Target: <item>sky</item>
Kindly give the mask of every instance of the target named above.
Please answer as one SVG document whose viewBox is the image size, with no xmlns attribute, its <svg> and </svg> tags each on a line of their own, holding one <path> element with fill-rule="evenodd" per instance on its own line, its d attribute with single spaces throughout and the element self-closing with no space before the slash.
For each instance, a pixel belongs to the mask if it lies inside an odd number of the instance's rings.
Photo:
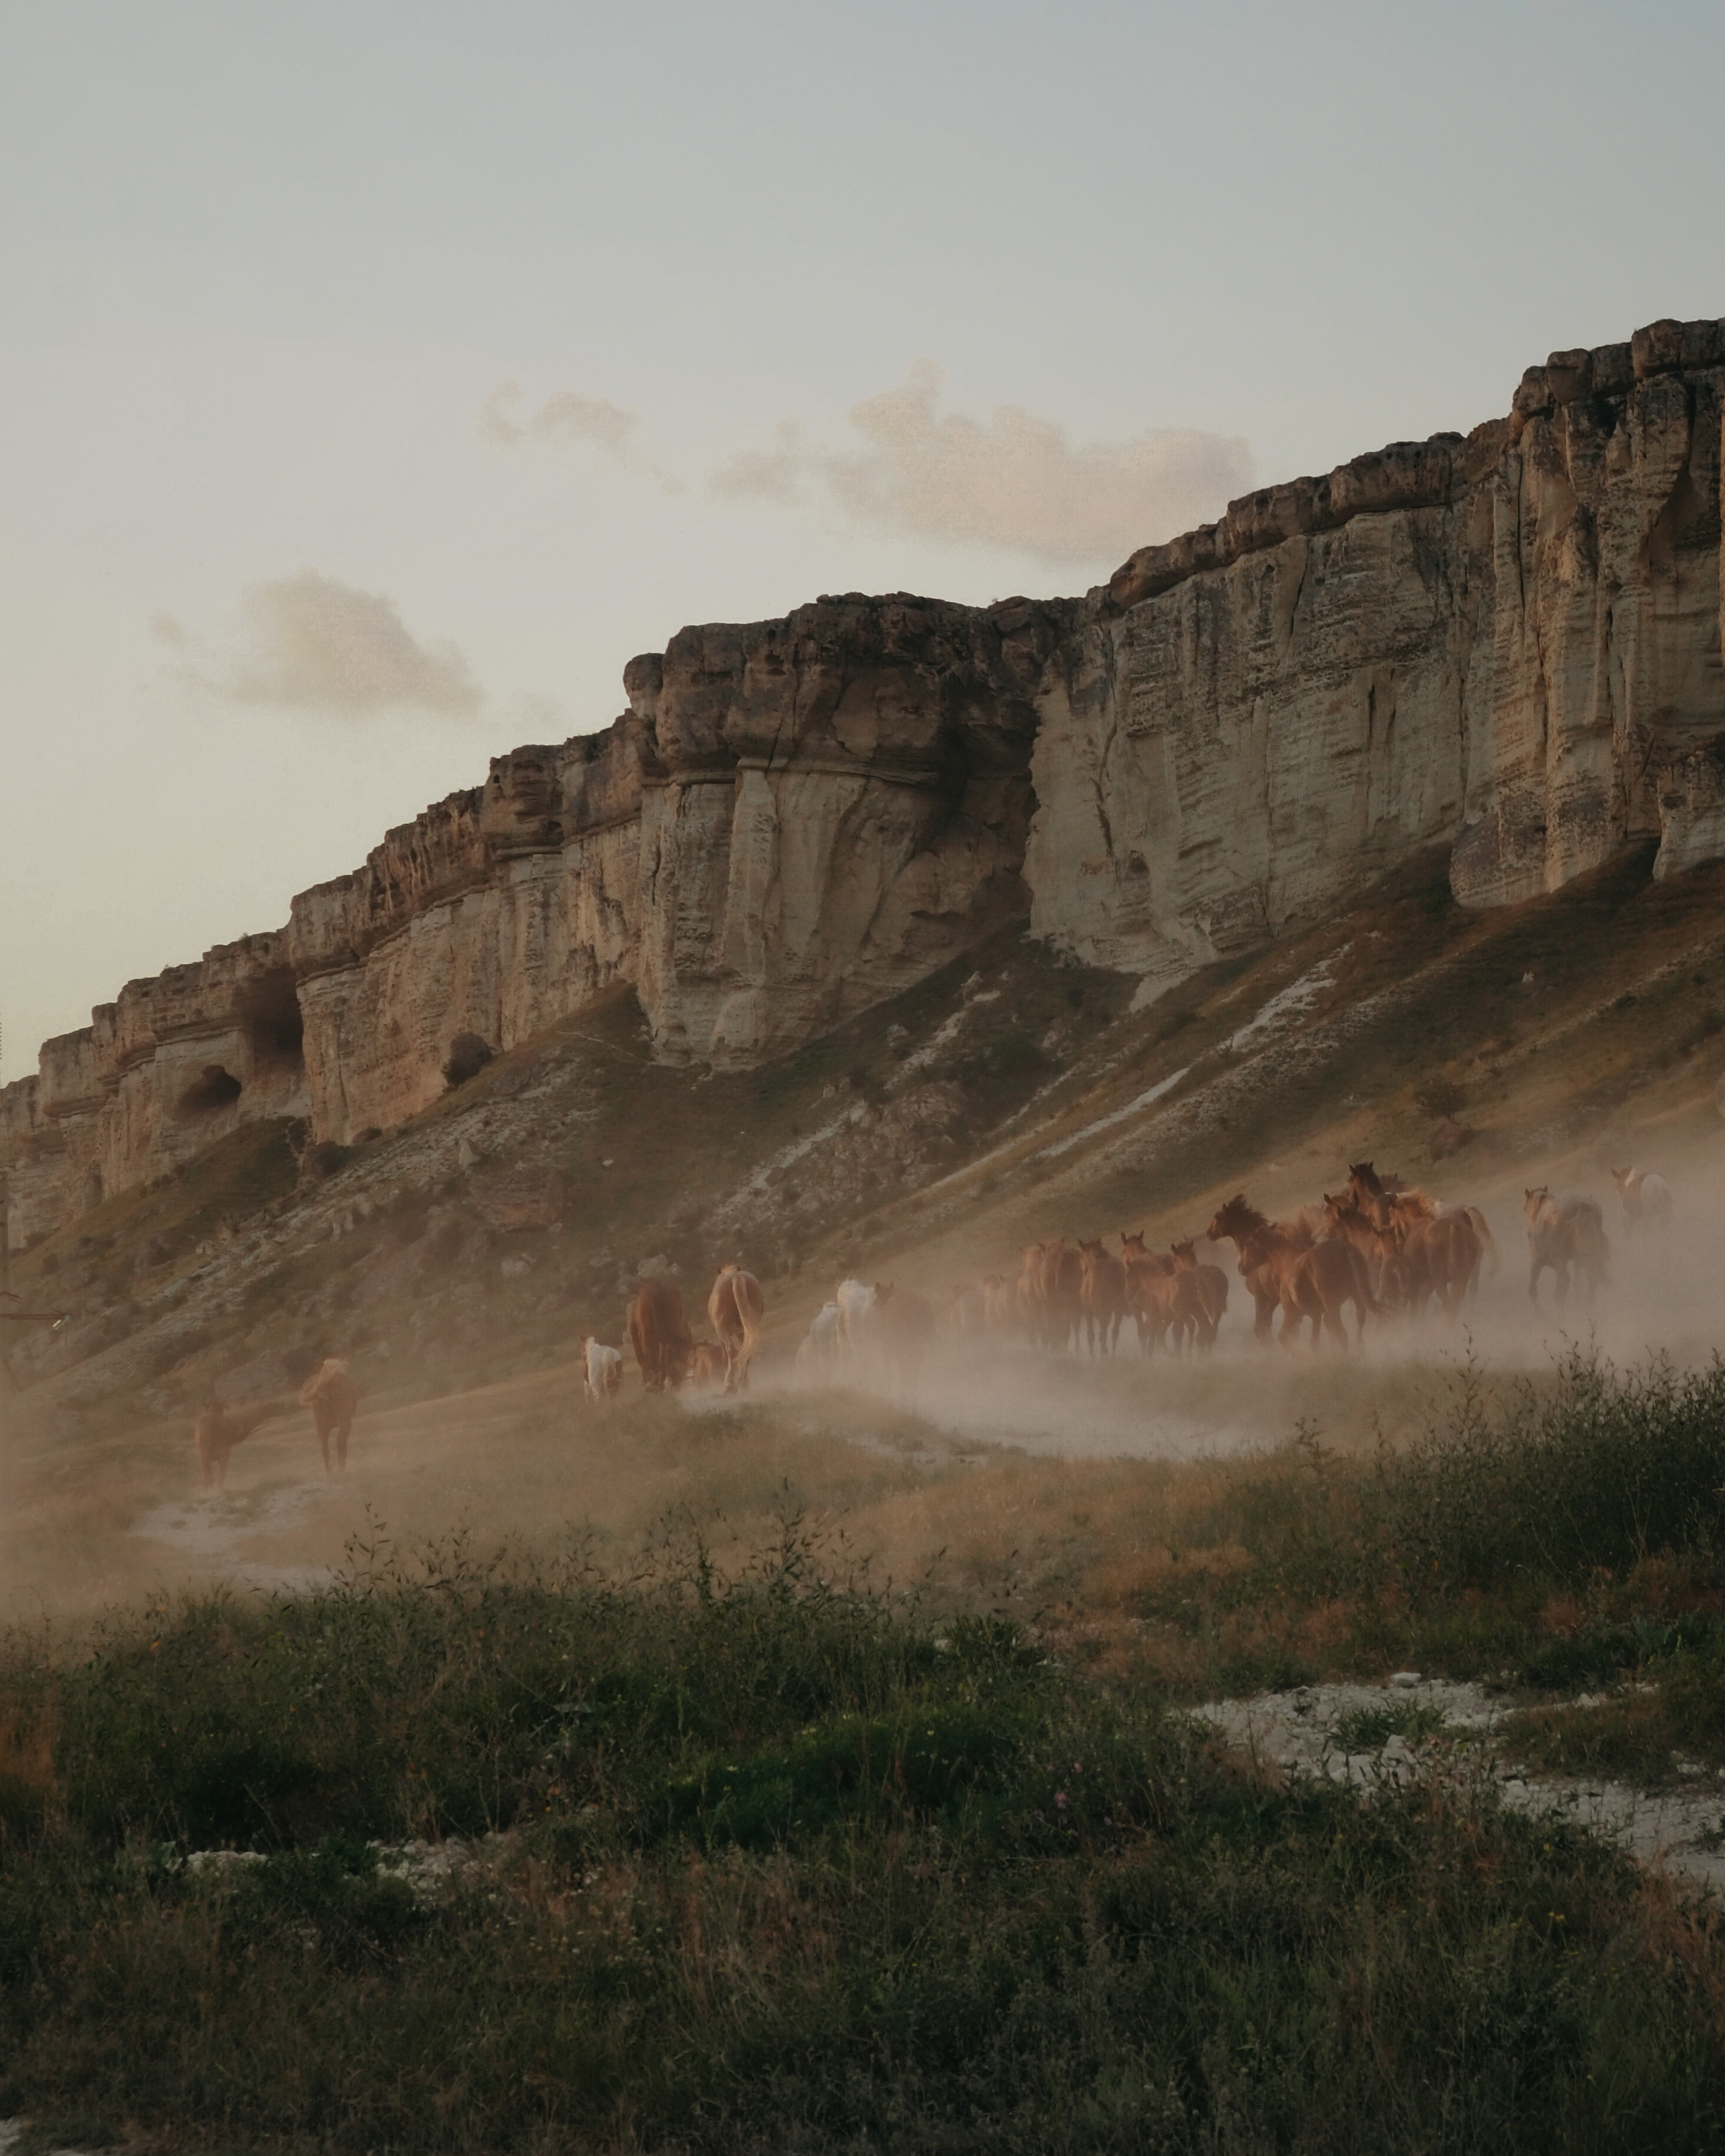
<svg viewBox="0 0 1725 2156">
<path fill-rule="evenodd" d="M 692 622 L 771 617 L 825 591 L 911 590 L 967 601 L 1085 590 L 1139 546 L 1214 516 L 1246 488 L 1504 412 L 1521 371 L 1554 349 L 1620 339 L 1651 318 L 1725 314 L 1725 9 L 1708 4 L 1265 0 L 863 3 L 415 0 L 3 1 L 0 19 L 0 1080 L 132 979 L 285 921 L 292 893 L 357 866 L 388 827 L 484 775 L 491 755 L 606 726 L 622 707 L 622 665 Z"/>
</svg>

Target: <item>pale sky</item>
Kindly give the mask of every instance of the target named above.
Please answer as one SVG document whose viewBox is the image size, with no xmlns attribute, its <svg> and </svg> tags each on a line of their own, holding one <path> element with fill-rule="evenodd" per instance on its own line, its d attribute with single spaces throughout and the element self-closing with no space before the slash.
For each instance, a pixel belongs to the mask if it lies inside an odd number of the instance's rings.
<svg viewBox="0 0 1725 2156">
<path fill-rule="evenodd" d="M 825 590 L 907 589 L 964 600 L 1083 590 L 1139 545 L 1215 515 L 1243 488 L 1505 411 L 1521 369 L 1555 348 L 1622 339 L 1650 318 L 1725 314 L 1725 8 L 1710 4 L 1317 4 L 1317 0 L 870 4 L 277 0 L 0 0 L 0 1008 L 6 1080 L 126 981 L 285 920 L 292 892 L 357 865 L 386 828 L 483 775 L 491 754 L 606 725 L 622 707 L 622 664 L 691 622 L 772 616 Z"/>
</svg>

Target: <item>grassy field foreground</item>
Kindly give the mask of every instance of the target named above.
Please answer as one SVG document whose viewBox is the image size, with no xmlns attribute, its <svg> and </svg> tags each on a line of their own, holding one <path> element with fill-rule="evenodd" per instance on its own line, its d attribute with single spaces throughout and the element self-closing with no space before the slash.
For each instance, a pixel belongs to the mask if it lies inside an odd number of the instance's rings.
<svg viewBox="0 0 1725 2156">
<path fill-rule="evenodd" d="M 844 1544 L 788 1515 L 773 1544 L 727 1577 L 693 1523 L 673 1524 L 631 1570 L 478 1557 L 457 1541 L 404 1554 L 360 1545 L 334 1590 L 270 1604 L 220 1596 L 142 1609 L 62 1656 L 15 1636 L 0 1675 L 0 2103 L 66 2137 L 234 2148 L 1704 2149 L 1725 2134 L 1725 1950 L 1715 1912 L 1573 1831 L 1500 1810 L 1477 1758 L 1439 1751 L 1422 1785 L 1362 1805 L 1343 1788 L 1280 1781 L 1184 1719 L 1157 1643 L 1235 1626 L 1305 1625 L 1319 1662 L 1419 1647 L 1429 1667 L 1493 1664 L 1524 1688 L 1639 1679 L 1691 1745 L 1725 1736 L 1725 1371 L 1615 1377 L 1577 1361 L 1549 1388 L 1484 1405 L 1465 1387 L 1449 1423 L 1402 1454 L 1332 1459 L 1311 1440 L 1231 1465 L 1172 1545 L 1239 1550 L 1244 1562 L 1204 1566 L 1207 1600 L 1140 1582 L 1136 1614 L 1102 1653 L 1068 1624 L 876 1590 Z M 402 1868 L 377 1846 L 414 1840 L 454 1861 Z M 190 1865 L 188 1853 L 227 1847 L 256 1860 Z"/>
</svg>

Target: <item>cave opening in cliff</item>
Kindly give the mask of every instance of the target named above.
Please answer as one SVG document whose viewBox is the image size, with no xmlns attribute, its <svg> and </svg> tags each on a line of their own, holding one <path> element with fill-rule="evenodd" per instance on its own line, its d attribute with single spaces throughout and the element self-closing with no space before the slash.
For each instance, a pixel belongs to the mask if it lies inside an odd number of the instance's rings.
<svg viewBox="0 0 1725 2156">
<path fill-rule="evenodd" d="M 182 1119 L 190 1119 L 213 1113 L 230 1105 L 239 1099 L 243 1090 L 241 1082 L 220 1065 L 205 1065 L 201 1075 L 181 1093 L 177 1111 Z"/>
<path fill-rule="evenodd" d="M 261 975 L 249 988 L 242 1007 L 242 1022 L 254 1070 L 296 1073 L 303 1070 L 303 1021 L 291 969 L 284 966 Z"/>
</svg>

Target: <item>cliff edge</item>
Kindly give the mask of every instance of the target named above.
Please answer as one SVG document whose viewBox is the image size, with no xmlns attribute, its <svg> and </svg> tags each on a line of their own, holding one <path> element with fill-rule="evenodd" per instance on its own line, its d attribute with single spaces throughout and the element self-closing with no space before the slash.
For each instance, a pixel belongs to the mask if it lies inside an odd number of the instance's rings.
<svg viewBox="0 0 1725 2156">
<path fill-rule="evenodd" d="M 1210 961 L 1316 919 L 1421 847 L 1448 844 L 1456 896 L 1489 907 L 1551 891 L 1642 838 L 1658 837 L 1660 876 L 1725 854 L 1725 674 L 1721 666 L 1721 425 L 1725 409 L 1725 323 L 1655 323 L 1626 344 L 1556 354 L 1524 376 L 1505 419 L 1381 451 L 1242 498 L 1216 524 L 1139 552 L 1083 600 L 1010 600 L 981 611 L 903 595 L 824 598 L 777 622 L 690 627 L 625 670 L 628 709 L 605 732 L 494 759 L 489 778 L 387 835 L 359 871 L 296 898 L 288 925 L 125 989 L 85 1029 L 44 1045 L 38 1074 L 0 1091 L 0 1154 L 9 1244 L 32 1241 L 108 1194 L 163 1174 L 247 1118 L 297 1115 L 339 1143 L 403 1122 L 440 1095 L 457 1043 L 505 1049 L 623 982 L 633 985 L 660 1059 L 743 1068 L 772 1059 L 916 981 L 1010 918 L 1084 960 L 1140 974 L 1152 994 Z"/>
</svg>

